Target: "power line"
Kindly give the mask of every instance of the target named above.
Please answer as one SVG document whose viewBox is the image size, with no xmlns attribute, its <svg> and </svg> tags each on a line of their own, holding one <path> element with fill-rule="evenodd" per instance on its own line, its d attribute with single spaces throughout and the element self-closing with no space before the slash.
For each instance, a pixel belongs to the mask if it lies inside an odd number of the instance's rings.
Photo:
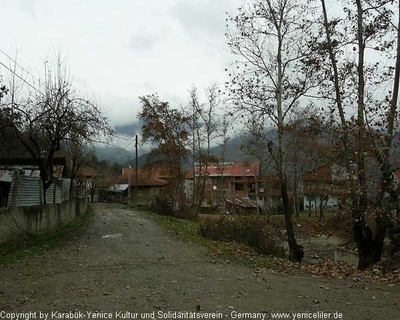
<svg viewBox="0 0 400 320">
<path fill-rule="evenodd" d="M 0 48 L 0 52 L 4 54 L 7 58 L 13 62 L 24 71 L 28 74 L 35 80 L 39 82 L 41 81 L 34 76 L 26 69 L 22 66 L 14 59 L 11 57 L 1 49 Z"/>
<path fill-rule="evenodd" d="M 113 134 L 112 136 L 121 140 L 127 141 L 131 141 L 131 138 L 125 138 L 121 136 L 120 136 L 117 134 Z"/>
<path fill-rule="evenodd" d="M 0 64 L 3 66 L 12 73 L 29 86 L 39 93 L 44 96 L 44 94 L 38 89 L 31 84 L 15 72 L 3 63 L 0 60 Z"/>
</svg>

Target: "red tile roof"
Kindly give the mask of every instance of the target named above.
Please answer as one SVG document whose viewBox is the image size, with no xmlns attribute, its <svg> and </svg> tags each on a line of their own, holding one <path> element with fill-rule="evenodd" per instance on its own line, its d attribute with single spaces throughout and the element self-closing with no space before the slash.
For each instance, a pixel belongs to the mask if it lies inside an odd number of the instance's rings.
<svg viewBox="0 0 400 320">
<path fill-rule="evenodd" d="M 95 169 L 88 167 L 83 167 L 78 170 L 78 176 L 97 176 L 97 173 Z"/>
<path fill-rule="evenodd" d="M 164 186 L 169 183 L 161 177 L 165 177 L 165 170 L 160 169 L 156 169 L 138 168 L 138 186 Z M 118 176 L 117 180 L 119 184 L 128 183 L 129 179 L 129 168 L 123 168 L 123 174 Z M 135 168 L 131 168 L 130 173 L 131 185 L 134 185 L 136 180 L 136 172 Z"/>
<path fill-rule="evenodd" d="M 260 176 L 260 162 L 245 162 L 235 161 L 233 162 L 227 162 L 209 165 L 206 171 L 207 171 L 206 175 L 211 176 L 222 176 L 220 175 L 229 176 L 239 177 L 250 176 Z M 200 169 L 197 166 L 196 171 L 196 175 L 201 175 Z"/>
</svg>

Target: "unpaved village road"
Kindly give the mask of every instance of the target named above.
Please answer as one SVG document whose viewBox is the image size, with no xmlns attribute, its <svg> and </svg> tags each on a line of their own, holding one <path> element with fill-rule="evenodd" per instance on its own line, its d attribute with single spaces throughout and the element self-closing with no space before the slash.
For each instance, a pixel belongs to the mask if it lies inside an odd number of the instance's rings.
<svg viewBox="0 0 400 320">
<path fill-rule="evenodd" d="M 87 311 L 111 312 L 115 319 L 118 314 L 134 316 L 136 312 L 143 312 L 143 316 L 155 314 L 158 319 L 167 311 L 186 311 L 195 312 L 198 304 L 204 313 L 219 312 L 227 319 L 238 317 L 237 312 L 265 312 L 265 319 L 271 319 L 274 311 L 295 312 L 320 312 L 315 319 L 327 319 L 330 313 L 330 319 L 334 319 L 335 312 L 341 313 L 346 320 L 387 320 L 400 319 L 400 284 L 388 285 L 355 282 L 351 279 L 345 280 L 327 280 L 301 276 L 283 276 L 267 271 L 257 274 L 253 269 L 213 258 L 207 255 L 207 249 L 185 242 L 168 233 L 149 218 L 146 213 L 140 213 L 108 205 L 96 205 L 96 214 L 90 225 L 79 238 L 51 250 L 46 254 L 30 257 L 18 262 L 0 266 L 0 318 L 5 319 L 19 312 L 33 312 L 51 315 L 52 311 L 66 312 Z M 90 319 L 84 312 L 84 319 Z"/>
</svg>

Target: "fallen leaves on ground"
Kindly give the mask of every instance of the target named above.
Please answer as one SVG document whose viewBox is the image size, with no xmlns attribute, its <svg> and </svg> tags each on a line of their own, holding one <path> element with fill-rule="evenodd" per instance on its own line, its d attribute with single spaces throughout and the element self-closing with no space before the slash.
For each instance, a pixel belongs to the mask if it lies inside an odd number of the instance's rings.
<svg viewBox="0 0 400 320">
<path fill-rule="evenodd" d="M 343 262 L 335 262 L 329 259 L 316 259 L 314 263 L 304 264 L 292 263 L 287 258 L 271 256 L 265 256 L 258 254 L 250 248 L 241 244 L 235 243 L 222 243 L 215 240 L 214 246 L 209 248 L 211 256 L 228 256 L 235 260 L 243 262 L 247 265 L 255 268 L 255 274 L 257 275 L 263 270 L 270 270 L 287 275 L 304 274 L 309 274 L 314 277 L 327 278 L 334 278 L 341 279 L 352 278 L 354 282 L 360 281 L 363 279 L 380 283 L 391 283 L 400 282 L 400 265 L 393 266 L 383 262 L 376 264 L 373 268 L 361 271 Z"/>
<path fill-rule="evenodd" d="M 273 270 L 279 273 L 288 275 L 301 274 L 309 274 L 313 277 L 323 278 L 352 279 L 355 283 L 367 280 L 378 283 L 391 283 L 387 286 L 393 287 L 395 282 L 400 282 L 400 269 L 392 270 L 387 270 L 378 263 L 374 268 L 365 270 L 358 270 L 355 268 L 344 263 L 332 261 L 328 259 L 318 261 L 314 263 L 305 265 L 301 265 L 297 263 L 293 263 L 284 258 L 272 257 L 263 257 L 263 259 L 257 259 L 257 263 L 258 267 L 253 270 L 256 276 L 264 270 Z M 329 287 L 320 287 L 325 290 L 329 290 Z M 355 287 L 359 287 L 356 284 Z"/>
<path fill-rule="evenodd" d="M 392 270 L 388 272 L 382 268 L 378 264 L 372 269 L 363 270 L 359 270 L 344 263 L 335 262 L 330 260 L 323 260 L 312 264 L 301 266 L 300 269 L 304 272 L 308 273 L 315 276 L 326 278 L 335 278 L 339 279 L 352 278 L 355 283 L 363 279 L 367 279 L 373 282 L 387 282 L 389 283 L 400 282 L 400 269 Z"/>
</svg>

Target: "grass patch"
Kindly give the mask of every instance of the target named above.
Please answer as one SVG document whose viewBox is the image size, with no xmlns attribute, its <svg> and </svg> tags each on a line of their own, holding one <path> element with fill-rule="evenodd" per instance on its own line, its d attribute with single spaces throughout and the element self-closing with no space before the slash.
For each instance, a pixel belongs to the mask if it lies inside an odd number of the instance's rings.
<svg viewBox="0 0 400 320">
<path fill-rule="evenodd" d="M 209 249 L 209 255 L 231 260 L 253 267 L 269 267 L 275 264 L 275 257 L 261 255 L 247 245 L 234 241 L 223 241 L 215 240 L 201 236 L 199 231 L 201 224 L 205 222 L 199 222 L 180 219 L 168 216 L 162 216 L 155 214 L 150 214 L 153 220 L 154 220 L 168 231 L 191 243 L 196 243 Z"/>
<path fill-rule="evenodd" d="M 184 239 L 197 244 L 206 245 L 207 240 L 199 236 L 197 231 L 198 229 L 198 222 L 188 220 L 180 219 L 169 216 L 163 216 L 156 214 L 151 214 L 151 217 L 159 224 L 172 233 L 180 236 Z"/>
<path fill-rule="evenodd" d="M 301 265 L 292 263 L 286 258 L 281 256 L 279 251 L 278 256 L 270 255 L 265 255 L 258 253 L 253 249 L 236 241 L 234 242 L 220 241 L 202 237 L 199 233 L 200 226 L 207 218 L 202 216 L 200 222 L 184 220 L 166 216 L 160 216 L 154 213 L 150 213 L 151 218 L 168 231 L 191 243 L 195 243 L 208 248 L 210 256 L 228 263 L 232 262 L 240 265 L 244 265 L 255 269 L 255 271 L 263 269 L 271 269 L 283 274 L 298 274 L 301 270 Z M 211 216 L 208 223 L 217 223 L 222 218 Z M 267 221 L 264 217 L 258 216 L 261 220 L 265 220 L 261 224 Z M 252 227 L 252 223 L 246 225 Z M 238 218 L 233 216 L 233 219 Z"/>
<path fill-rule="evenodd" d="M 235 242 L 240 243 L 251 248 L 260 254 L 264 255 L 283 256 L 284 252 L 277 230 L 265 219 L 254 216 L 239 216 L 235 217 L 222 217 L 216 220 L 204 220 L 199 226 L 199 234 L 206 238 L 227 242 Z"/>
<path fill-rule="evenodd" d="M 151 214 L 151 216 L 157 223 L 163 227 L 168 231 L 174 234 L 191 243 L 195 243 L 206 247 L 210 250 L 210 254 L 214 256 L 232 256 L 238 253 L 253 255 L 254 254 L 251 249 L 239 244 L 235 243 L 231 243 L 211 240 L 200 236 L 198 231 L 199 227 L 199 222 L 181 219 L 176 218 L 167 216 L 162 216 L 155 214 Z"/>
<path fill-rule="evenodd" d="M 72 239 L 80 234 L 85 226 L 87 226 L 94 215 L 94 211 L 89 205 L 86 214 L 80 215 L 68 224 L 52 233 L 40 236 L 28 235 L 22 238 L 16 239 L 0 245 L 0 264 L 6 264 L 31 256 L 43 253 L 67 241 Z"/>
</svg>

